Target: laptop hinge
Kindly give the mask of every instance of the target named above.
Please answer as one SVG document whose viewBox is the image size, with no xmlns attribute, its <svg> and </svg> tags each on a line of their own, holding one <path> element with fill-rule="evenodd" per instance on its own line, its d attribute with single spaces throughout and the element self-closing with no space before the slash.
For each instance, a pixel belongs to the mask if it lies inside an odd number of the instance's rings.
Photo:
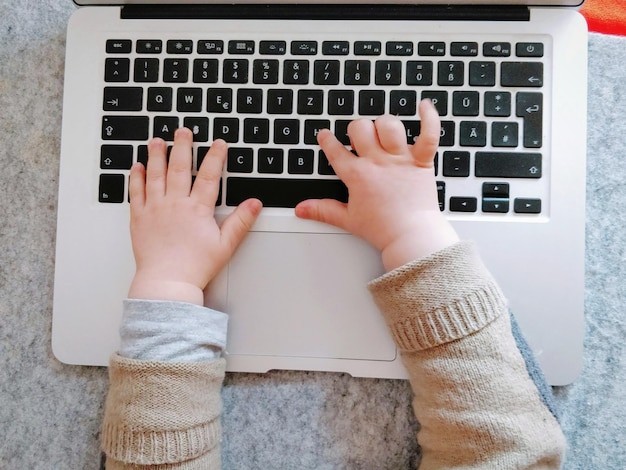
<svg viewBox="0 0 626 470">
<path fill-rule="evenodd" d="M 121 8 L 121 18 L 126 19 L 243 19 L 255 20 L 286 19 L 329 20 L 383 20 L 496 21 L 530 21 L 530 12 L 527 6 L 450 5 L 368 5 L 326 4 L 322 5 L 300 4 L 269 4 L 263 5 L 241 4 L 216 4 L 212 5 L 126 5 Z"/>
</svg>

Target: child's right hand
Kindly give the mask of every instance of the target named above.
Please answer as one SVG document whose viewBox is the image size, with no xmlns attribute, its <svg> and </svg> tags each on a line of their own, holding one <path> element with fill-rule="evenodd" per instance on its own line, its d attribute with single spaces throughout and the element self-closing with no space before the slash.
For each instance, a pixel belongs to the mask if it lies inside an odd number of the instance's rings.
<svg viewBox="0 0 626 470">
<path fill-rule="evenodd" d="M 421 123 L 421 133 L 413 146 L 407 145 L 405 129 L 401 121 L 395 117 L 387 115 L 377 118 L 375 122 L 365 119 L 354 121 L 348 126 L 348 134 L 358 157 L 351 152 L 328 130 L 319 131 L 318 141 L 336 173 L 348 187 L 349 199 L 347 205 L 331 199 L 302 201 L 295 210 L 298 217 L 320 221 L 339 227 L 364 239 L 381 251 L 383 263 L 387 271 L 450 246 L 458 241 L 458 236 L 443 214 L 439 210 L 433 161 L 440 139 L 440 123 L 438 113 L 430 101 L 421 101 L 419 108 Z"/>
</svg>

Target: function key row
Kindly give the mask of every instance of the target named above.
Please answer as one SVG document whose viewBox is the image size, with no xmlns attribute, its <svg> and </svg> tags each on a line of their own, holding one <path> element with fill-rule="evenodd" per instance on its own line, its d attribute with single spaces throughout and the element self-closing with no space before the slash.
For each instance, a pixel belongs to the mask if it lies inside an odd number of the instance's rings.
<svg viewBox="0 0 626 470">
<path fill-rule="evenodd" d="M 263 40 L 258 42 L 258 53 L 262 55 L 286 55 L 288 50 L 291 55 L 317 55 L 320 51 L 322 55 L 339 56 L 350 55 L 352 45 L 353 54 L 359 56 L 378 56 L 384 53 L 389 56 L 412 56 L 416 54 L 420 56 L 445 56 L 448 48 L 447 43 L 440 41 L 426 41 L 415 43 L 407 41 L 388 41 L 383 44 L 381 41 L 355 41 L 353 45 L 348 41 L 339 40 L 333 41 L 322 41 L 321 45 L 316 41 L 291 41 L 288 45 L 287 41 L 278 40 L 272 41 Z M 481 45 L 476 42 L 450 42 L 449 47 L 450 56 L 470 57 L 478 56 L 480 52 L 486 57 L 510 57 L 514 52 L 517 57 L 544 57 L 544 43 L 536 42 L 518 42 L 514 48 L 510 42 L 486 42 Z M 198 40 L 196 46 L 196 53 L 218 55 L 227 52 L 232 55 L 249 55 L 257 52 L 257 42 L 252 40 L 231 40 L 226 43 L 222 40 Z M 194 50 L 194 41 L 186 39 L 166 40 L 164 49 L 163 40 L 136 40 L 135 51 L 139 54 L 159 54 L 165 50 L 169 54 L 191 54 Z M 106 41 L 106 52 L 112 54 L 128 54 L 132 52 L 132 40 L 126 39 Z"/>
</svg>

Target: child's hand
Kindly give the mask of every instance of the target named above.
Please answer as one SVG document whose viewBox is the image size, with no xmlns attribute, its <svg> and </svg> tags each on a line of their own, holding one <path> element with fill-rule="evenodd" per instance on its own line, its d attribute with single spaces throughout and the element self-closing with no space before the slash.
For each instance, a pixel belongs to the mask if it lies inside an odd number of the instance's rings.
<svg viewBox="0 0 626 470">
<path fill-rule="evenodd" d="M 440 121 L 435 107 L 428 101 L 422 101 L 419 107 L 421 119 L 421 133 L 413 146 L 407 146 L 404 126 L 400 120 L 388 115 L 379 117 L 374 124 L 371 120 L 363 119 L 349 123 L 348 132 L 353 148 L 358 153 L 358 157 L 345 148 L 329 130 L 323 130 L 318 135 L 318 141 L 335 171 L 348 187 L 349 201 L 345 204 L 329 199 L 304 201 L 295 208 L 297 216 L 331 224 L 361 237 L 381 251 L 384 266 L 388 271 L 415 259 L 429 255 L 458 241 L 456 233 L 439 210 L 433 161 L 440 139 Z"/>
<path fill-rule="evenodd" d="M 130 177 L 131 236 L 136 265 L 136 272 L 130 288 L 129 297 L 158 300 L 175 300 L 203 304 L 203 290 L 229 260 L 253 224 L 261 209 L 261 202 L 255 199 L 244 201 L 219 227 L 214 218 L 214 209 L 219 190 L 219 184 L 226 153 L 226 143 L 221 140 L 215 141 L 203 161 L 192 188 L 192 132 L 183 128 L 176 131 L 174 144 L 168 165 L 166 161 L 166 143 L 160 139 L 152 139 L 148 146 L 149 157 L 146 171 L 140 163 L 133 166 Z"/>
</svg>

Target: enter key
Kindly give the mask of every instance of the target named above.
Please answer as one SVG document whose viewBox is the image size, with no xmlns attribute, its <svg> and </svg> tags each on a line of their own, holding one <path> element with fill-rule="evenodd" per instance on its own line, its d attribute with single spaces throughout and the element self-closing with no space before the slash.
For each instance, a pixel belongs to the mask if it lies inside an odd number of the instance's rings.
<svg viewBox="0 0 626 470">
<path fill-rule="evenodd" d="M 523 144 L 525 148 L 538 148 L 542 147 L 543 139 L 542 129 L 543 125 L 543 94 L 535 92 L 518 92 L 516 98 L 516 116 L 523 118 Z"/>
</svg>

